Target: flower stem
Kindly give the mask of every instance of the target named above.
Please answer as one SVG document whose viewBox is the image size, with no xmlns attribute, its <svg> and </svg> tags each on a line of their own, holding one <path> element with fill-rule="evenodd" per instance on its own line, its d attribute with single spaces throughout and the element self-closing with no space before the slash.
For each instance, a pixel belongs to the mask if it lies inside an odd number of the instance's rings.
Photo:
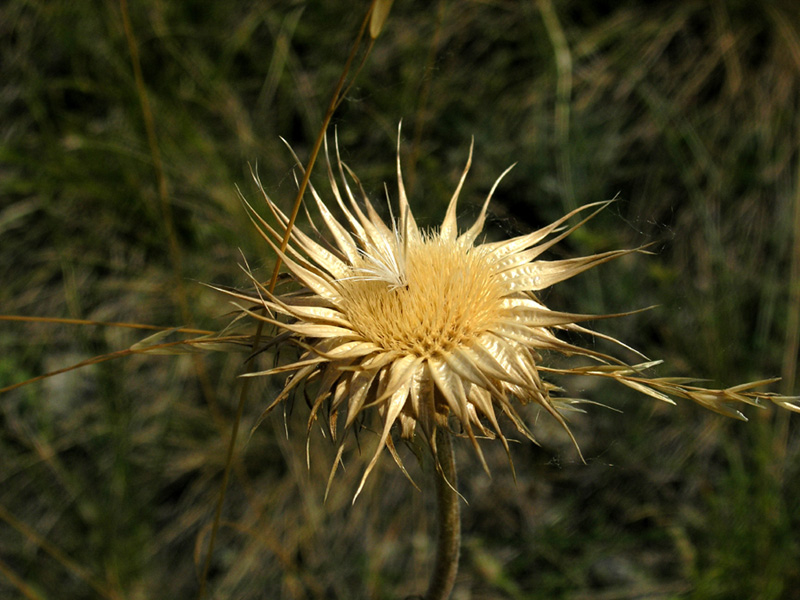
<svg viewBox="0 0 800 600">
<path fill-rule="evenodd" d="M 435 564 L 428 590 L 424 600 L 445 600 L 450 597 L 455 582 L 460 550 L 460 508 L 458 502 L 456 467 L 450 432 L 443 428 L 437 428 L 435 436 L 435 443 L 437 464 L 436 475 L 437 517 L 439 527 Z"/>
</svg>

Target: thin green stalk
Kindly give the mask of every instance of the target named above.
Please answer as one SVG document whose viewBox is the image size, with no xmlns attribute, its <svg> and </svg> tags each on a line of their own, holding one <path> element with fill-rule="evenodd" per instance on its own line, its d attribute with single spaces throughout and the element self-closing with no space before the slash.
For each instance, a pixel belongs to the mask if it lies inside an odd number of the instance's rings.
<svg viewBox="0 0 800 600">
<path fill-rule="evenodd" d="M 782 369 L 782 394 L 789 396 L 793 395 L 797 373 L 797 363 L 800 346 L 800 158 L 797 160 L 793 204 L 793 223 L 791 241 L 792 247 L 790 273 L 788 280 L 788 292 L 789 300 Z M 783 467 L 787 453 L 790 418 L 786 411 L 780 411 L 776 414 L 775 433 L 775 445 L 774 449 L 779 472 L 778 479 L 783 480 Z M 782 36 L 796 65 L 800 68 L 800 39 L 785 17 L 777 9 L 772 9 L 770 13 Z M 800 135 L 800 122 L 798 122 L 797 130 Z"/>
<path fill-rule="evenodd" d="M 552 0 L 536 0 L 545 28 L 553 49 L 557 80 L 554 114 L 555 140 L 557 148 L 556 163 L 559 180 L 563 189 L 563 200 L 566 211 L 571 211 L 578 207 L 573 179 L 573 171 L 571 163 L 570 137 L 571 103 L 573 84 L 573 62 L 571 49 Z M 597 312 L 603 312 L 603 293 L 599 277 L 596 273 L 591 273 L 589 281 L 591 297 L 595 299 Z"/>
<path fill-rule="evenodd" d="M 573 68 L 571 52 L 566 37 L 551 0 L 539 0 L 537 4 L 553 48 L 557 77 L 557 82 L 555 112 L 554 116 L 556 140 L 558 147 L 558 169 L 561 181 L 564 188 L 564 197 L 566 210 L 573 210 L 577 205 L 574 194 L 569 142 L 570 118 L 570 109 L 572 90 L 572 72 Z"/>
<path fill-rule="evenodd" d="M 457 477 L 455 459 L 452 446 L 451 433 L 446 429 L 438 428 L 435 435 L 435 450 L 437 459 L 436 484 L 438 533 L 436 559 L 428 590 L 424 600 L 445 600 L 450 597 L 455 582 L 460 552 L 460 510 L 457 489 Z"/>
</svg>

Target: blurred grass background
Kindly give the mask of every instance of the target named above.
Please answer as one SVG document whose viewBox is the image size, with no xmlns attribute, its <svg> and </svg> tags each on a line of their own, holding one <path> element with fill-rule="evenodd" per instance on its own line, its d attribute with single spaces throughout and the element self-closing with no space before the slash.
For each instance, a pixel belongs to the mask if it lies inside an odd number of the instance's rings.
<svg viewBox="0 0 800 600">
<path fill-rule="evenodd" d="M 413 207 L 421 223 L 438 224 L 475 136 L 475 162 L 463 198 L 464 223 L 475 216 L 494 179 L 512 162 L 518 163 L 498 189 L 487 236 L 517 235 L 555 219 L 571 207 L 619 195 L 619 201 L 555 252 L 582 254 L 654 242 L 655 257 L 632 256 L 551 290 L 545 300 L 559 310 L 619 312 L 658 303 L 658 309 L 597 327 L 666 362 L 663 373 L 707 377 L 724 386 L 784 374 L 783 393 L 796 393 L 797 350 L 792 341 L 792 258 L 799 244 L 794 215 L 800 202 L 800 6 L 795 2 L 520 2 L 397 2 L 367 64 L 334 118 L 343 155 L 374 198 L 393 190 L 397 122 L 403 120 L 402 156 Z M 140 1 L 129 6 L 175 227 L 166 223 L 119 5 L 113 2 L 7 0 L 0 10 L 0 313 L 221 328 L 229 306 L 199 282 L 246 286 L 239 251 L 267 279 L 274 263 L 242 211 L 233 185 L 255 199 L 247 162 L 256 163 L 267 191 L 287 209 L 295 193 L 291 159 L 279 135 L 306 159 L 367 3 Z M 571 420 L 588 462 L 586 466 L 549 420 L 528 414 L 544 446 L 514 445 L 515 484 L 501 449 L 485 444 L 494 477 L 484 475 L 465 443 L 458 447 L 465 537 L 456 599 L 797 598 L 800 587 L 800 439 L 797 420 L 752 410 L 750 423 L 731 422 L 693 406 L 668 407 L 610 386 L 572 390 L 625 411 L 621 414 L 595 407 Z M 137 357 L 103 363 L 0 396 L 0 598 L 193 598 L 221 475 L 244 355 L 223 353 L 201 357 Z M 350 502 L 364 463 L 354 445 L 325 505 L 322 499 L 334 448 L 316 432 L 310 437 L 311 470 L 305 468 L 305 405 L 299 398 L 284 416 L 274 413 L 248 441 L 246 433 L 282 381 L 273 381 L 251 392 L 210 579 L 212 598 L 402 598 L 424 590 L 433 549 L 429 472 L 400 448 L 423 492 L 415 491 L 386 456 L 354 506 Z M 115 328 L 3 322 L 0 326 L 0 387 L 134 343 L 146 334 Z M 364 430 L 358 439 L 368 458 L 374 435 Z"/>
</svg>

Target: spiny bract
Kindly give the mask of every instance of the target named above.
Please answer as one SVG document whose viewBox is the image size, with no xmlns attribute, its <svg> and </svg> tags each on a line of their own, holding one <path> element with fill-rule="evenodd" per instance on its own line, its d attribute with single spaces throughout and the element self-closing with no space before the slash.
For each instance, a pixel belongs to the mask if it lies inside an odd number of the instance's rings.
<svg viewBox="0 0 800 600">
<path fill-rule="evenodd" d="M 722 390 L 711 390 L 689 385 L 689 379 L 649 378 L 641 372 L 658 361 L 630 365 L 610 356 L 559 339 L 559 330 L 591 333 L 577 323 L 615 315 L 584 315 L 553 311 L 540 302 L 536 293 L 600 264 L 641 249 L 621 250 L 562 260 L 542 260 L 539 256 L 584 224 L 609 202 L 589 203 L 539 230 L 501 242 L 475 243 L 485 223 L 489 201 L 504 172 L 489 193 L 474 224 L 459 234 L 455 208 L 472 159 L 472 151 L 439 230 L 421 230 L 414 220 L 403 183 L 398 143 L 397 166 L 399 217 L 386 224 L 375 211 L 354 173 L 336 157 L 344 196 L 328 161 L 328 177 L 335 202 L 344 218 L 338 221 L 312 185 L 311 194 L 333 242 L 329 244 L 315 227 L 315 239 L 293 227 L 285 252 L 278 249 L 289 220 L 258 184 L 279 227 L 273 228 L 245 201 L 255 225 L 302 289 L 278 296 L 252 277 L 256 294 L 226 291 L 253 304 L 243 312 L 276 327 L 305 350 L 296 362 L 251 375 L 264 376 L 293 371 L 281 394 L 269 405 L 264 415 L 302 382 L 317 381 L 308 428 L 326 404 L 328 425 L 335 440 L 339 413 L 344 410 L 347 429 L 364 410 L 376 409 L 383 421 L 378 448 L 364 474 L 357 495 L 385 445 L 402 467 L 389 434 L 397 422 L 402 438 L 412 438 L 419 427 L 435 453 L 435 429 L 456 425 L 468 436 L 485 466 L 476 435 L 498 439 L 509 449 L 497 416 L 504 414 L 524 436 L 534 437 L 515 409 L 513 398 L 522 404 L 537 403 L 569 431 L 561 412 L 579 401 L 557 397 L 558 388 L 541 377 L 544 372 L 611 378 L 662 401 L 672 402 L 668 395 L 687 398 L 725 415 L 744 418 L 729 402 L 755 403 L 764 398 L 797 411 L 794 399 L 749 390 L 768 381 L 756 382 Z M 561 369 L 542 365 L 541 350 L 591 358 L 591 365 Z M 358 204 L 345 175 L 345 170 L 359 189 L 363 208 Z M 588 214 L 571 228 L 565 224 L 577 214 Z"/>
</svg>

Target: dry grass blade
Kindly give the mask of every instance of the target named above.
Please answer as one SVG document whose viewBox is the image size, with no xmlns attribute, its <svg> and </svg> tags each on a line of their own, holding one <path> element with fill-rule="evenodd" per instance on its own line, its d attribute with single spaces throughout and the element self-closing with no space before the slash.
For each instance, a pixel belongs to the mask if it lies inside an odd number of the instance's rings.
<svg viewBox="0 0 800 600">
<path fill-rule="evenodd" d="M 378 0 L 373 0 L 362 23 L 333 94 L 303 175 L 287 224 L 271 279 L 267 290 L 272 293 L 277 282 L 281 263 L 280 253 L 286 248 L 307 187 L 329 123 L 342 97 L 342 93 L 352 64 L 362 40 L 366 28 Z M 204 598 L 208 574 L 214 549 L 224 499 L 240 422 L 249 385 L 249 380 L 245 378 L 240 389 L 239 401 L 228 448 L 225 467 L 221 484 L 219 497 L 216 507 L 206 557 L 201 571 L 199 588 L 197 596 L 198 600 Z M 253 338 L 252 352 L 255 353 L 261 338 L 263 323 L 259 322 L 256 332 Z M 251 370 L 252 358 L 245 364 L 245 371 Z M 362 67 L 369 53 L 369 49 L 361 62 Z"/>
<path fill-rule="evenodd" d="M 44 597 L 37 592 L 32 586 L 27 583 L 12 570 L 10 566 L 0 559 L 0 574 L 10 581 L 13 587 L 23 596 L 29 600 L 44 600 Z"/>
<path fill-rule="evenodd" d="M 180 331 L 178 327 L 168 331 L 155 334 L 129 348 L 93 357 L 65 367 L 39 375 L 23 381 L 0 388 L 0 394 L 4 393 L 59 375 L 85 367 L 137 354 L 160 355 L 171 355 L 194 354 L 212 349 L 219 349 L 222 344 L 246 344 L 252 336 L 205 336 L 201 338 L 168 342 L 159 342 L 165 334 Z"/>
<path fill-rule="evenodd" d="M 46 317 L 34 317 L 18 315 L 0 315 L 0 321 L 40 323 L 55 324 L 87 325 L 103 327 L 117 327 L 135 329 L 165 331 L 167 330 L 182 333 L 201 335 L 210 335 L 216 332 L 212 331 L 181 327 L 167 327 L 136 323 L 98 321 L 82 319 L 77 319 Z"/>
<path fill-rule="evenodd" d="M 86 569 L 71 559 L 57 547 L 20 521 L 2 505 L 0 505 L 0 518 L 21 534 L 30 542 L 44 551 L 76 577 L 82 580 L 92 587 L 99 596 L 112 600 L 118 600 L 123 597 L 115 590 L 110 589 L 101 583 Z"/>
</svg>

